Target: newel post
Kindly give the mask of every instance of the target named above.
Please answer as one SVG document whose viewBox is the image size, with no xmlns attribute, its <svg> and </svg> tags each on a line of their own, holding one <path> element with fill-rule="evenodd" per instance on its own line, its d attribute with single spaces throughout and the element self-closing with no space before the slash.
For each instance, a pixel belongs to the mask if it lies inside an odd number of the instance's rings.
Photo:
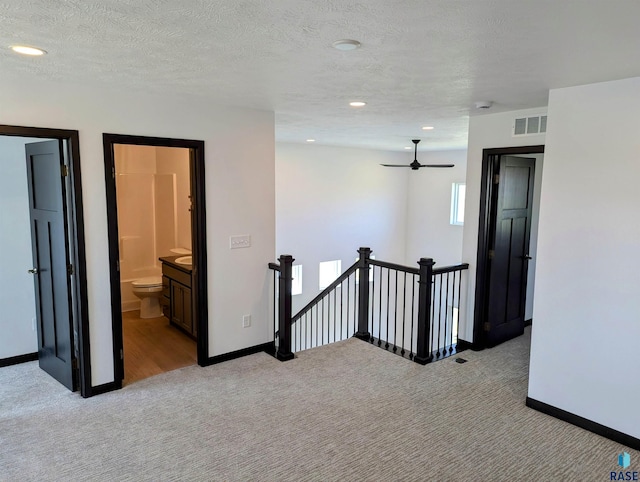
<svg viewBox="0 0 640 482">
<path fill-rule="evenodd" d="M 358 268 L 359 274 L 358 309 L 358 328 L 354 336 L 363 340 L 369 341 L 370 335 L 368 328 L 369 300 L 369 273 L 371 249 L 366 247 L 362 247 L 358 250 L 359 256 L 359 264 Z"/>
<path fill-rule="evenodd" d="M 279 282 L 279 311 L 278 322 L 279 342 L 276 356 L 277 360 L 286 361 L 294 358 L 291 348 L 292 291 L 292 267 L 294 259 L 291 255 L 281 255 L 279 258 L 280 265 Z"/>
<path fill-rule="evenodd" d="M 433 360 L 433 356 L 429 347 L 429 343 L 431 319 L 432 289 L 433 277 L 433 267 L 435 263 L 432 258 L 421 258 L 419 262 L 419 290 L 418 313 L 417 348 L 414 361 L 420 364 L 425 365 Z"/>
</svg>

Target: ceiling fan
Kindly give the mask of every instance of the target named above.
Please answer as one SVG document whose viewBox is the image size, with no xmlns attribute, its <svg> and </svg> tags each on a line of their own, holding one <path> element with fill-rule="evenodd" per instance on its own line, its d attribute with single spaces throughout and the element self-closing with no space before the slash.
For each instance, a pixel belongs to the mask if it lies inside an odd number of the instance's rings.
<svg viewBox="0 0 640 482">
<path fill-rule="evenodd" d="M 381 164 L 382 166 L 389 167 L 409 167 L 413 170 L 417 170 L 422 167 L 437 168 L 449 168 L 454 167 L 454 164 L 420 164 L 417 160 L 417 146 L 420 141 L 419 139 L 415 139 L 411 141 L 415 144 L 415 148 L 414 161 L 407 165 L 405 164 L 401 165 L 397 164 Z"/>
</svg>

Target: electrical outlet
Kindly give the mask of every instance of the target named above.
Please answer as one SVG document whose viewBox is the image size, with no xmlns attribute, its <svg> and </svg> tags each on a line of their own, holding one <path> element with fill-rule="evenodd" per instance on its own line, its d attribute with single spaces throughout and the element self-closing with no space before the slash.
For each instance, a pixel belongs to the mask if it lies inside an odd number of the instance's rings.
<svg viewBox="0 0 640 482">
<path fill-rule="evenodd" d="M 243 315 L 242 320 L 242 324 L 243 328 L 247 328 L 251 326 L 251 315 Z"/>
<path fill-rule="evenodd" d="M 230 237 L 230 249 L 247 248 L 251 246 L 251 235 L 234 235 Z"/>
</svg>

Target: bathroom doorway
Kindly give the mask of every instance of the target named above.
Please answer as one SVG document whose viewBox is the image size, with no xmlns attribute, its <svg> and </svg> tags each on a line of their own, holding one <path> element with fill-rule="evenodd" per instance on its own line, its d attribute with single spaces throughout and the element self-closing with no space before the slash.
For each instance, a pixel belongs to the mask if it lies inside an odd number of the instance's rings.
<svg viewBox="0 0 640 482">
<path fill-rule="evenodd" d="M 208 357 L 208 346 L 206 280 L 206 252 L 204 202 L 204 142 L 195 141 L 103 134 L 108 218 L 113 333 L 116 383 L 121 386 L 161 373 L 198 363 L 202 365 Z"/>
</svg>

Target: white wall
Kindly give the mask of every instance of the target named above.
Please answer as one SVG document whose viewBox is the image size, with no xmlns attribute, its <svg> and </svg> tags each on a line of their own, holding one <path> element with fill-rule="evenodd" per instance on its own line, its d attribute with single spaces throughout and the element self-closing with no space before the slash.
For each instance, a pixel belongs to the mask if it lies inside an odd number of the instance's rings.
<svg viewBox="0 0 640 482">
<path fill-rule="evenodd" d="M 34 265 L 32 256 L 25 145 L 26 143 L 46 141 L 46 139 L 0 136 L 0 165 L 2 169 L 0 180 L 0 306 L 0 359 L 38 352 L 37 336 L 32 320 L 36 317 L 33 275 L 26 273 Z"/>
<path fill-rule="evenodd" d="M 124 134 L 205 140 L 208 255 L 209 343 L 212 356 L 267 342 L 270 338 L 267 264 L 275 252 L 274 117 L 272 112 L 216 106 L 201 98 L 148 95 L 144 93 L 76 85 L 70 86 L 32 79 L 19 83 L 5 84 L 0 92 L 3 124 L 73 129 L 79 130 L 84 203 L 90 331 L 92 382 L 94 386 L 113 381 L 112 341 L 103 148 L 102 134 L 106 132 Z M 251 234 L 252 248 L 229 251 L 229 236 L 235 234 Z M 242 328 L 242 315 L 252 313 L 252 328 Z"/>
<path fill-rule="evenodd" d="M 460 338 L 469 341 L 473 341 L 473 325 L 475 294 L 475 287 L 479 218 L 482 161 L 483 149 L 494 148 L 541 145 L 545 143 L 545 134 L 517 137 L 512 137 L 512 125 L 515 118 L 546 113 L 546 108 L 539 108 L 476 116 L 470 118 L 467 159 L 465 221 L 463 236 L 462 261 L 469 263 L 468 280 L 468 295 L 466 299 L 466 306 L 461 309 L 461 319 Z M 539 207 L 534 203 L 534 214 Z"/>
<path fill-rule="evenodd" d="M 463 226 L 450 225 L 450 216 L 452 189 L 452 183 L 464 183 L 466 175 L 467 150 L 453 150 L 451 151 L 431 151 L 419 152 L 418 159 L 423 164 L 455 164 L 454 168 L 447 169 L 425 168 L 415 171 L 409 170 L 409 180 L 407 216 L 406 253 L 406 264 L 414 266 L 421 257 L 432 257 L 438 267 L 461 263 Z"/>
<path fill-rule="evenodd" d="M 276 180 L 277 232 L 276 255 L 291 254 L 295 259 L 294 264 L 303 264 L 303 294 L 294 297 L 294 312 L 319 293 L 318 278 L 318 264 L 322 261 L 341 259 L 343 272 L 358 258 L 357 249 L 362 246 L 370 247 L 377 259 L 404 264 L 405 256 L 406 205 L 409 169 L 383 168 L 380 163 L 408 163 L 406 154 L 362 149 L 331 147 L 316 145 L 277 143 L 276 148 Z"/>
<path fill-rule="evenodd" d="M 640 260 L 638 256 L 640 191 L 637 186 L 640 175 L 640 78 L 631 79 L 550 91 L 549 118 L 539 226 L 537 281 L 532 338 L 529 389 L 530 397 L 635 437 L 640 437 L 640 413 L 638 406 L 640 391 L 638 344 L 640 337 Z"/>
</svg>

